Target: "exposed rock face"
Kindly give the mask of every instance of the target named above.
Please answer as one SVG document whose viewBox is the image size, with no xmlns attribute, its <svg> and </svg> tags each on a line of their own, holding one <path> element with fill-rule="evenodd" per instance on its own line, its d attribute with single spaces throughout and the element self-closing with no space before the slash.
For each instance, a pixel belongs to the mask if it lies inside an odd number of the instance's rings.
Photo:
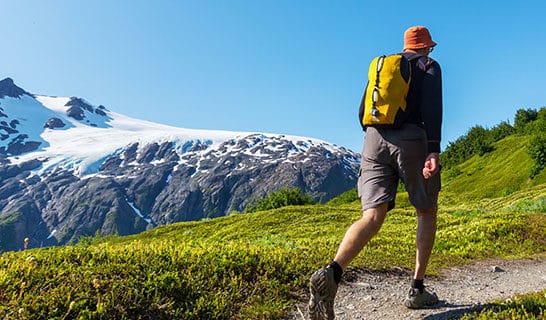
<svg viewBox="0 0 546 320">
<path fill-rule="evenodd" d="M 35 141 L 25 141 L 29 136 L 25 134 L 20 134 L 14 137 L 9 144 L 7 150 L 6 148 L 6 153 L 13 155 L 18 155 L 36 150 L 41 144 L 41 142 Z"/>
<path fill-rule="evenodd" d="M 17 118 L 8 116 L 7 110 L 0 105 L 0 142 L 7 142 L 0 145 L 0 155 L 18 155 L 36 150 L 43 142 L 29 139 L 29 135 L 24 132 L 20 132 L 19 127 L 21 123 Z M 30 97 L 32 95 L 14 84 L 13 80 L 11 78 L 7 78 L 0 81 L 0 99 L 9 98 L 19 99 L 25 95 Z"/>
<path fill-rule="evenodd" d="M 102 105 L 96 108 L 91 105 L 83 99 L 76 97 L 71 97 L 69 101 L 64 105 L 69 107 L 66 112 L 67 116 L 76 120 L 82 123 L 95 127 L 107 127 L 106 122 L 111 119 L 106 114 L 107 109 Z"/>
<path fill-rule="evenodd" d="M 227 141 L 217 149 L 208 151 L 206 143 L 197 141 L 181 156 L 175 151 L 173 142 L 153 143 L 143 147 L 136 144 L 131 145 L 117 155 L 105 160 L 99 170 L 99 174 L 81 178 L 66 170 L 56 170 L 44 176 L 32 175 L 31 171 L 40 168 L 41 162 L 36 160 L 16 165 L 0 165 L 0 177 L 3 182 L 0 188 L 0 232 L 0 244 L 4 250 L 17 250 L 25 237 L 31 237 L 31 246 L 45 246 L 77 242 L 81 236 L 116 234 L 123 235 L 133 234 L 160 225 L 222 216 L 234 210 L 242 211 L 250 200 L 260 198 L 272 191 L 285 187 L 298 188 L 320 200 L 325 201 L 355 186 L 358 158 L 348 150 L 337 153 L 318 147 L 313 147 L 302 152 L 289 140 L 250 136 L 240 141 Z"/>
<path fill-rule="evenodd" d="M 125 118 L 123 124 L 130 127 L 128 132 L 110 127 L 111 113 L 102 106 L 96 108 L 78 98 L 70 98 L 64 112 L 53 116 L 39 108 L 45 108 L 34 100 L 22 101 L 37 108 L 28 114 L 43 114 L 43 119 L 36 123 L 44 133 L 44 143 L 51 143 L 49 149 L 59 147 L 53 143 L 62 143 L 60 150 L 49 154 L 43 147 L 25 139 L 26 132 L 16 119 L 24 119 L 11 113 L 22 108 L 0 109 L 5 115 L 0 121 L 0 134 L 7 136 L 0 149 L 0 250 L 21 250 L 24 238 L 30 238 L 30 247 L 57 245 L 77 242 L 82 236 L 117 234 L 122 235 L 134 234 L 159 225 L 223 216 L 234 210 L 242 211 L 248 203 L 283 187 L 298 188 L 323 202 L 355 186 L 360 156 L 349 150 L 320 141 L 307 138 L 265 134 L 228 134 L 229 138 L 207 137 L 208 132 L 198 133 L 202 138 L 180 137 L 178 131 L 151 139 L 151 135 L 170 128 L 164 127 L 151 127 L 150 131 L 140 131 L 143 138 L 132 138 L 139 132 L 137 126 L 152 126 L 148 123 L 134 121 L 130 126 Z M 89 158 L 74 158 L 75 149 L 91 149 L 99 144 L 98 153 L 110 143 L 97 137 L 101 133 L 103 138 L 126 142 L 100 156 L 89 153 Z M 77 122 L 85 124 L 80 140 L 74 138 L 82 126 L 74 126 Z M 67 156 L 57 154 L 66 149 Z M 80 143 L 71 149 L 69 143 Z M 86 169 L 77 169 L 86 162 Z M 56 136 L 55 140 L 48 141 L 49 136 Z M 91 143 L 81 145 L 81 139 Z M 59 158 L 51 163 L 50 157 Z M 59 111 L 62 105 L 53 108 Z"/>
<path fill-rule="evenodd" d="M 60 119 L 55 117 L 49 119 L 44 126 L 44 128 L 54 129 L 57 128 L 64 128 L 66 124 Z"/>
<path fill-rule="evenodd" d="M 24 94 L 28 94 L 26 91 L 19 87 L 15 85 L 12 79 L 10 78 L 4 78 L 6 79 L 0 81 L 0 98 L 9 97 L 18 98 Z"/>
</svg>

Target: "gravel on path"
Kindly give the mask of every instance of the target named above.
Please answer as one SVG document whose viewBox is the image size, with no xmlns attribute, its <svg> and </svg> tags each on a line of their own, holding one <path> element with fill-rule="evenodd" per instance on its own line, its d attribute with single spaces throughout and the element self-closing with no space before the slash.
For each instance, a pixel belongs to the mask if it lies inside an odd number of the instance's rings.
<svg viewBox="0 0 546 320">
<path fill-rule="evenodd" d="M 396 268 L 387 272 L 376 272 L 353 270 L 346 274 L 338 290 L 335 303 L 335 309 L 336 319 L 345 320 L 371 319 L 377 320 L 416 319 L 436 320 L 459 319 L 464 315 L 482 307 L 495 300 L 504 300 L 519 294 L 540 291 L 546 288 L 546 258 L 537 258 L 520 260 L 495 260 L 481 261 L 470 265 L 452 268 L 444 271 L 437 277 L 426 278 L 425 283 L 426 287 L 439 295 L 440 303 L 427 309 L 411 310 L 402 305 L 409 289 L 411 271 Z M 300 303 L 294 307 L 294 311 L 288 320 L 301 320 L 306 314 L 306 303 Z"/>
</svg>

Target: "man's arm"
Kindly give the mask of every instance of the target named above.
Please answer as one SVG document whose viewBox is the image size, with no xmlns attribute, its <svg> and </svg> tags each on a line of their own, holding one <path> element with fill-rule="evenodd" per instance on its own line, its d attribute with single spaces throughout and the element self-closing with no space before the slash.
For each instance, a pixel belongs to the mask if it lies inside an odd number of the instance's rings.
<svg viewBox="0 0 546 320">
<path fill-rule="evenodd" d="M 440 152 L 441 131 L 442 117 L 442 80 L 441 69 L 439 65 L 436 61 L 432 61 L 425 74 L 422 89 L 422 94 L 421 113 L 428 139 L 428 153 Z"/>
</svg>

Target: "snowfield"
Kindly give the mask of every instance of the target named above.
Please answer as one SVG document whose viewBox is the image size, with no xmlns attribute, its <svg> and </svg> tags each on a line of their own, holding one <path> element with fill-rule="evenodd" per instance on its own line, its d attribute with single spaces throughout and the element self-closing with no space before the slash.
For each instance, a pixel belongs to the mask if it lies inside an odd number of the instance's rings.
<svg viewBox="0 0 546 320">
<path fill-rule="evenodd" d="M 243 141 L 250 146 L 266 146 L 261 150 L 250 151 L 246 147 L 244 152 L 255 157 L 269 158 L 271 162 L 283 161 L 290 162 L 290 158 L 276 159 L 274 155 L 283 147 L 279 140 L 290 141 L 293 146 L 287 155 L 296 155 L 316 146 L 321 146 L 334 153 L 339 151 L 339 147 L 321 140 L 303 137 L 255 132 L 239 132 L 215 130 L 199 130 L 179 128 L 137 119 L 110 111 L 101 106 L 94 106 L 82 99 L 90 108 L 83 110 L 84 118 L 79 120 L 69 116 L 69 103 L 73 98 L 37 95 L 33 97 L 25 94 L 18 98 L 6 97 L 0 100 L 0 104 L 5 114 L 18 121 L 16 128 L 19 132 L 27 135 L 27 141 L 36 141 L 41 143 L 36 151 L 20 155 L 7 157 L 13 165 L 36 159 L 42 161 L 43 165 L 34 171 L 34 174 L 42 175 L 56 168 L 68 169 L 81 177 L 97 173 L 102 163 L 111 156 L 118 155 L 128 146 L 138 143 L 138 152 L 153 143 L 161 144 L 167 142 L 174 142 L 174 148 L 179 155 L 189 152 L 197 153 L 205 157 L 213 152 L 220 153 L 235 153 L 242 148 L 237 142 Z M 44 124 L 51 118 L 61 119 L 65 126 L 61 128 L 44 128 Z M 9 139 L 0 141 L 0 147 L 7 147 Z M 228 145 L 227 149 L 218 150 L 221 145 Z M 102 110 L 101 114 L 92 111 Z M 201 147 L 192 150 L 197 144 Z M 184 165 L 184 158 L 179 163 Z"/>
</svg>

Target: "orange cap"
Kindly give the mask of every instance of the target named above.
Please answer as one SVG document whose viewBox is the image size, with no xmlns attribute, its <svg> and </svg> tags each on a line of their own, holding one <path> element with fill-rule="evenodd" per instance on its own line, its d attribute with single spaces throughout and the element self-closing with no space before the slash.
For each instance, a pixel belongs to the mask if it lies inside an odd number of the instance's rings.
<svg viewBox="0 0 546 320">
<path fill-rule="evenodd" d="M 418 49 L 430 47 L 433 47 L 437 45 L 432 39 L 428 29 L 423 26 L 415 26 L 407 29 L 404 34 L 404 50 L 409 49 Z"/>
</svg>

